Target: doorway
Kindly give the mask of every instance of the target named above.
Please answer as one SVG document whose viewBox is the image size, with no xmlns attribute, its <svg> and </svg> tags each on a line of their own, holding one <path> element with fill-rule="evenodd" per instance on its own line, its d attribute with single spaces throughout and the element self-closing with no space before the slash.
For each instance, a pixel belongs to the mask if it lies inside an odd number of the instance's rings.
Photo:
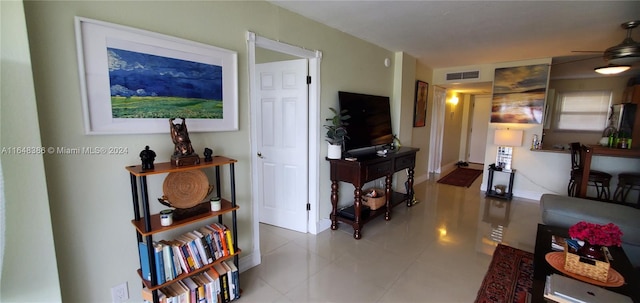
<svg viewBox="0 0 640 303">
<path fill-rule="evenodd" d="M 319 169 L 320 153 L 319 149 L 320 101 L 320 64 L 322 52 L 309 50 L 259 36 L 251 32 L 247 32 L 249 71 L 250 119 L 251 143 L 252 198 L 253 196 L 252 210 L 253 250 L 241 261 L 250 263 L 245 268 L 249 268 L 260 264 L 261 260 L 260 247 L 260 234 L 259 227 L 261 199 L 262 195 L 260 191 L 264 187 L 267 176 L 260 173 L 264 163 L 260 143 L 262 139 L 258 137 L 262 128 L 261 94 L 258 84 L 256 57 L 256 50 L 266 50 L 283 55 L 306 60 L 308 68 L 309 82 L 308 88 L 306 112 L 299 115 L 306 115 L 306 124 L 302 128 L 307 130 L 306 146 L 302 149 L 297 149 L 298 157 L 302 157 L 307 169 L 306 175 L 301 177 L 306 184 L 303 185 L 301 196 L 306 199 L 296 202 L 304 204 L 306 211 L 303 219 L 307 222 L 305 232 L 317 233 L 318 211 L 319 207 L 317 199 L 319 195 Z M 285 193 L 291 190 L 290 185 L 282 181 L 276 183 L 269 183 L 270 190 Z"/>
<path fill-rule="evenodd" d="M 472 120 L 471 124 L 472 126 L 468 136 L 469 140 L 468 157 L 467 161 L 473 163 L 483 164 L 484 162 L 487 140 L 487 133 L 491 109 L 491 96 L 487 95 L 473 95 L 473 109 L 471 118 Z"/>
<path fill-rule="evenodd" d="M 308 193 L 308 115 L 307 58 L 255 64 L 256 88 L 260 103 L 253 107 L 256 113 L 252 122 L 256 126 L 256 144 L 257 152 L 256 164 L 257 171 L 253 175 L 258 181 L 257 195 L 253 199 L 258 205 L 258 222 L 305 233 L 308 231 L 307 201 Z"/>
</svg>

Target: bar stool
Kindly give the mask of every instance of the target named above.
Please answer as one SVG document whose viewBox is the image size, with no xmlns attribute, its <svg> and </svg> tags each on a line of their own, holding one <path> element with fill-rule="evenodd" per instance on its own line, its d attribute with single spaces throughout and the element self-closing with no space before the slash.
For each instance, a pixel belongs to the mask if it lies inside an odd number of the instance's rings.
<svg viewBox="0 0 640 303">
<path fill-rule="evenodd" d="M 629 203 L 626 201 L 628 195 L 631 190 L 640 190 L 640 173 L 625 172 L 627 173 L 620 173 L 618 176 L 618 183 L 613 198 L 614 202 Z M 640 207 L 640 193 L 636 204 L 635 207 Z"/>
<path fill-rule="evenodd" d="M 568 187 L 568 195 L 574 197 L 578 195 L 578 189 L 583 172 L 584 164 L 582 160 L 585 152 L 585 148 L 578 142 L 570 143 L 571 151 L 572 169 L 570 175 L 570 179 Z M 596 187 L 597 199 L 608 201 L 610 198 L 610 182 L 612 175 L 605 172 L 594 170 L 589 170 L 588 184 Z"/>
</svg>

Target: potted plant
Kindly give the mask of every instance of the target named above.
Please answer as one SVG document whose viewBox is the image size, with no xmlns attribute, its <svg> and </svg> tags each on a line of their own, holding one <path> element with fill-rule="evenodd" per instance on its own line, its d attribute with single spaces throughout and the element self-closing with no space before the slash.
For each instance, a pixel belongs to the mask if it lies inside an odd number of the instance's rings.
<svg viewBox="0 0 640 303">
<path fill-rule="evenodd" d="M 339 111 L 333 108 L 328 108 L 333 112 L 334 116 L 325 120 L 330 123 L 324 126 L 327 130 L 326 136 L 326 140 L 328 143 L 328 150 L 327 157 L 330 159 L 340 159 L 342 156 L 342 147 L 345 139 L 350 137 L 347 136 L 347 131 L 345 127 L 348 123 L 346 122 L 351 116 L 346 114 L 347 110 Z"/>
</svg>

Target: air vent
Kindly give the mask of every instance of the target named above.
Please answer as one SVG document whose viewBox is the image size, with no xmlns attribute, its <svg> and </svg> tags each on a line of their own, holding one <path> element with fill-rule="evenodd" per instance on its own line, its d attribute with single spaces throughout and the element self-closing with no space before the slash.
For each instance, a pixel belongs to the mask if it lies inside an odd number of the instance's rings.
<svg viewBox="0 0 640 303">
<path fill-rule="evenodd" d="M 465 79 L 475 79 L 479 78 L 479 71 L 470 71 L 468 72 L 463 72 L 462 78 Z"/>
<path fill-rule="evenodd" d="M 479 71 L 469 71 L 465 72 L 461 72 L 451 73 L 446 74 L 446 80 L 450 81 L 451 80 L 475 79 L 479 79 Z"/>
<path fill-rule="evenodd" d="M 463 73 L 450 73 L 446 74 L 446 80 L 458 80 L 462 79 Z"/>
</svg>

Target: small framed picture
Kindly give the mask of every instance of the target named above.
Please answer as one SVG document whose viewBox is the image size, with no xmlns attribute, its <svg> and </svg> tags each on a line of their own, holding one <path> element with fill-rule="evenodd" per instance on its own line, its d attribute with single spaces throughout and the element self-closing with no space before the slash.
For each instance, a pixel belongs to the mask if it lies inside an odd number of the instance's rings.
<svg viewBox="0 0 640 303">
<path fill-rule="evenodd" d="M 418 80 L 416 83 L 415 97 L 414 114 L 414 127 L 422 127 L 426 126 L 426 116 L 428 93 L 428 83 Z"/>
</svg>

